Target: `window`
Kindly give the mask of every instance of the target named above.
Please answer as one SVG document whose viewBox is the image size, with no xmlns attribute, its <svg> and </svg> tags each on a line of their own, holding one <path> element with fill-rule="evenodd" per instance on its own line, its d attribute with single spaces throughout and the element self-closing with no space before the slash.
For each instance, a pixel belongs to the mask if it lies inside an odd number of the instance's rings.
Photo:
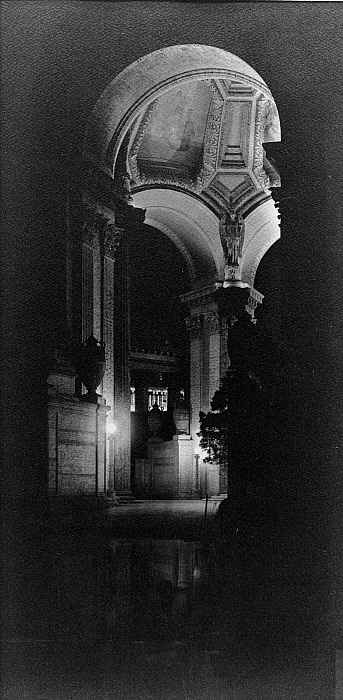
<svg viewBox="0 0 343 700">
<path fill-rule="evenodd" d="M 131 412 L 135 412 L 135 387 L 131 387 L 130 390 L 130 408 Z"/>
<path fill-rule="evenodd" d="M 148 410 L 152 409 L 153 405 L 157 404 L 160 410 L 167 410 L 168 392 L 167 388 L 154 388 L 150 387 L 148 390 Z"/>
</svg>

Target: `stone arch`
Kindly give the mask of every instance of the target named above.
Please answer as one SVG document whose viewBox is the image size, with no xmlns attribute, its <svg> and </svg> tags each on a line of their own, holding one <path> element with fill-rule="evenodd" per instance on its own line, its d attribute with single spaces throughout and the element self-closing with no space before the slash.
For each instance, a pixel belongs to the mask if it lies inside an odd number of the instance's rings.
<svg viewBox="0 0 343 700">
<path fill-rule="evenodd" d="M 240 81 L 258 95 L 253 109 L 256 126 L 253 144 L 248 147 L 254 150 L 251 174 L 246 177 L 249 186 L 249 177 L 258 191 L 248 204 L 239 192 L 237 204 L 244 216 L 244 208 L 259 208 L 259 216 L 248 214 L 246 223 L 249 234 L 248 260 L 244 267 L 244 280 L 252 285 L 258 262 L 279 235 L 279 223 L 271 202 L 266 207 L 266 200 L 270 197 L 268 177 L 264 168 L 263 141 L 280 141 L 281 133 L 277 109 L 269 89 L 259 74 L 242 59 L 227 51 L 211 46 L 196 44 L 172 46 L 160 49 L 144 56 L 128 66 L 112 80 L 100 97 L 92 112 L 87 126 L 84 145 L 84 160 L 113 179 L 116 160 L 124 140 L 135 120 L 159 98 L 178 85 L 204 80 L 217 80 L 219 88 L 220 81 Z M 218 221 L 220 212 L 226 204 L 227 192 L 223 194 L 221 183 L 216 188 L 209 203 L 206 191 L 201 202 L 197 201 L 197 196 L 179 188 L 162 188 L 157 184 L 139 187 L 133 197 L 135 205 L 146 209 L 146 218 L 172 239 L 185 257 L 192 282 L 195 287 L 222 279 L 224 266 L 218 233 Z M 170 222 L 170 209 L 165 205 L 166 199 L 170 199 L 173 191 L 174 225 Z M 275 117 L 272 129 L 268 120 L 268 105 L 272 106 Z M 156 220 L 156 202 L 159 193 L 159 216 Z M 257 220 L 259 233 L 252 229 Z M 262 212 L 268 217 L 261 223 Z M 199 221 L 207 219 L 205 228 Z M 190 247 L 190 231 L 194 231 Z M 155 203 L 152 210 L 150 202 L 153 198 Z M 212 216 L 213 210 L 218 216 Z"/>
<path fill-rule="evenodd" d="M 130 65 L 114 78 L 99 98 L 90 116 L 84 142 L 84 159 L 87 171 L 104 183 L 106 193 L 113 194 L 113 216 L 100 231 L 109 231 L 113 261 L 122 236 L 134 228 L 135 212 L 140 216 L 145 212 L 145 222 L 171 239 L 185 258 L 192 290 L 182 295 L 182 301 L 188 305 L 191 361 L 191 451 L 189 463 L 195 475 L 194 451 L 198 453 L 198 411 L 206 411 L 225 371 L 225 328 L 219 313 L 217 289 L 223 287 L 240 285 L 247 300 L 246 310 L 253 316 L 257 304 L 264 296 L 253 288 L 256 271 L 263 256 L 280 235 L 278 215 L 269 189 L 280 184 L 277 171 L 267 159 L 262 143 L 281 140 L 281 131 L 277 108 L 269 89 L 259 74 L 243 60 L 231 53 L 215 47 L 192 44 L 164 48 L 142 57 Z M 129 331 L 124 322 L 128 305 L 124 283 L 120 292 L 120 328 L 113 334 L 110 325 L 117 314 L 109 313 L 104 327 L 116 353 L 115 343 L 122 343 L 115 359 L 120 371 L 108 390 L 109 402 L 114 404 L 114 416 L 119 425 L 118 442 L 123 468 L 122 491 L 130 482 L 130 461 L 129 348 Z M 207 104 L 198 141 L 199 156 L 193 173 L 187 160 L 158 157 L 153 152 L 159 139 L 151 140 L 152 123 L 162 125 L 168 101 L 174 107 L 173 96 L 180 93 L 185 102 L 182 126 L 183 133 L 187 113 L 199 114 L 193 106 Z M 225 277 L 230 271 L 220 240 L 219 221 L 232 204 L 235 214 L 244 217 L 245 235 L 238 279 Z M 214 470 L 208 492 L 219 493 L 219 474 Z M 189 94 L 196 95 L 208 95 L 204 101 L 189 103 Z M 116 276 L 104 269 L 105 284 Z M 179 143 L 174 153 L 188 150 Z M 127 261 L 123 261 L 122 279 L 124 280 Z M 109 287 L 104 298 L 114 298 Z M 163 172 L 158 174 L 157 159 Z M 151 139 L 144 147 L 144 137 Z"/>
</svg>

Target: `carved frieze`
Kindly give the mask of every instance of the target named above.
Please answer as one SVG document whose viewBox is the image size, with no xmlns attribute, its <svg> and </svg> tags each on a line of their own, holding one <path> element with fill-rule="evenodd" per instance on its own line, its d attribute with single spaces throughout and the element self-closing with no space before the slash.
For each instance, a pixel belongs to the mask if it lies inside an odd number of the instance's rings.
<svg viewBox="0 0 343 700">
<path fill-rule="evenodd" d="M 208 120 L 204 141 L 203 164 L 196 181 L 196 190 L 199 194 L 204 188 L 205 189 L 216 170 L 217 164 L 217 158 L 224 101 L 222 95 L 215 82 L 212 80 L 210 88 L 212 96 Z"/>
<path fill-rule="evenodd" d="M 267 108 L 267 104 L 268 100 L 265 96 L 261 96 L 257 102 L 256 106 L 255 129 L 254 148 L 253 169 L 255 172 L 255 169 L 263 164 L 263 147 L 264 125 L 265 116 Z"/>
<path fill-rule="evenodd" d="M 277 187 L 281 184 L 278 175 L 275 170 L 271 171 L 272 178 L 267 174 L 264 165 L 264 158 L 265 154 L 263 146 L 263 142 L 273 141 L 279 132 L 279 122 L 275 104 L 265 96 L 261 96 L 257 103 L 255 125 L 254 153 L 253 166 L 253 172 L 262 190 L 268 191 L 272 187 Z"/>
<path fill-rule="evenodd" d="M 157 185 L 177 187 L 183 189 L 196 193 L 197 191 L 197 186 L 185 172 L 182 176 L 178 170 L 177 174 L 174 170 L 166 168 L 154 168 L 154 171 L 152 175 L 140 171 L 139 178 L 139 185 Z"/>
</svg>

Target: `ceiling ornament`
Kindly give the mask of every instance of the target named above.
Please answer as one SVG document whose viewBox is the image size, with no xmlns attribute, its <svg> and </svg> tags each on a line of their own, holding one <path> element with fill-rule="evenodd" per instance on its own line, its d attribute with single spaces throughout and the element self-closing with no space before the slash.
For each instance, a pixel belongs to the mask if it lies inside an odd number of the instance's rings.
<svg viewBox="0 0 343 700">
<path fill-rule="evenodd" d="M 272 187 L 277 187 L 281 185 L 280 178 L 274 169 L 269 177 L 267 174 L 264 165 L 265 152 L 263 146 L 263 142 L 274 141 L 279 131 L 279 121 L 274 103 L 269 99 L 262 95 L 257 103 L 255 125 L 254 155 L 253 164 L 253 173 L 257 180 L 261 189 L 267 192 Z"/>
<path fill-rule="evenodd" d="M 147 127 L 152 115 L 158 104 L 158 100 L 154 100 L 148 107 L 138 126 L 136 134 L 128 155 L 128 168 L 130 173 L 131 179 L 135 185 L 141 184 L 141 176 L 137 162 L 138 153 Z"/>
<path fill-rule="evenodd" d="M 204 143 L 203 164 L 196 181 L 196 191 L 199 195 L 202 190 L 206 188 L 216 171 L 217 165 L 217 158 L 223 109 L 224 105 L 224 100 L 220 91 L 214 81 L 211 81 L 210 89 L 212 96 L 209 114 L 208 123 L 205 134 Z"/>
<path fill-rule="evenodd" d="M 249 154 L 250 132 L 252 100 L 241 100 L 237 99 L 226 99 L 223 113 L 221 129 L 221 142 L 219 150 L 219 162 L 220 168 L 232 170 L 247 168 L 249 164 Z"/>
<path fill-rule="evenodd" d="M 150 105 L 139 125 L 128 158 L 129 169 L 132 180 L 135 186 L 156 186 L 160 185 L 180 188 L 199 195 L 208 185 L 216 171 L 217 165 L 217 157 L 224 99 L 215 82 L 211 81 L 210 88 L 211 100 L 204 141 L 203 159 L 200 171 L 194 179 L 186 172 L 181 173 L 179 168 L 168 167 L 164 166 L 160 167 L 152 166 L 151 174 L 138 166 L 138 156 L 145 132 L 158 101 L 156 101 Z"/>
</svg>

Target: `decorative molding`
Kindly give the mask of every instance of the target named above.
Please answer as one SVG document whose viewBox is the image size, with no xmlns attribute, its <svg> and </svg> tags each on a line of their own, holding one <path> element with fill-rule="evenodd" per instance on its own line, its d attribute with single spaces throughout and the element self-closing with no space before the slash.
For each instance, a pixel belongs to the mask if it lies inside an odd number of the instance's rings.
<svg viewBox="0 0 343 700">
<path fill-rule="evenodd" d="M 185 174 L 183 180 L 180 176 L 180 172 L 175 173 L 175 177 L 172 169 L 156 168 L 156 172 L 150 176 L 139 170 L 139 181 L 136 185 L 143 186 L 162 186 L 175 187 L 195 193 L 199 193 L 196 185 L 186 173 Z"/>
<path fill-rule="evenodd" d="M 264 123 L 267 107 L 268 100 L 265 95 L 261 95 L 257 101 L 256 107 L 255 126 L 254 148 L 253 167 L 253 171 L 263 165 L 263 143 L 264 127 Z"/>
<path fill-rule="evenodd" d="M 250 135 L 251 120 L 252 108 L 252 104 L 249 100 L 245 103 L 243 103 L 241 114 L 240 136 L 240 140 L 241 148 L 244 160 L 247 165 L 249 161 L 249 144 L 251 136 Z"/>
<path fill-rule="evenodd" d="M 253 185 L 250 175 L 246 172 L 244 179 L 244 181 L 238 184 L 231 193 L 236 211 L 237 210 L 241 209 L 240 213 L 243 213 L 244 206 L 246 202 L 250 206 L 252 197 L 256 196 L 260 197 L 262 193 L 257 191 L 256 190 L 256 186 Z M 225 187 L 220 181 L 214 180 L 211 184 L 206 193 L 217 203 L 220 212 L 227 207 L 228 199 L 228 194 L 223 191 Z"/>
<path fill-rule="evenodd" d="M 189 310 L 195 314 L 198 313 L 202 314 L 216 310 L 216 288 L 212 285 L 203 289 L 187 293 L 181 296 L 182 303 L 187 303 Z"/>
<path fill-rule="evenodd" d="M 158 104 L 158 100 L 154 100 L 148 107 L 139 125 L 131 148 L 128 155 L 128 161 L 130 174 L 131 178 L 135 185 L 139 185 L 142 184 L 141 174 L 137 162 L 138 152 L 140 147 L 147 127 L 152 115 Z"/>
<path fill-rule="evenodd" d="M 219 143 L 222 116 L 224 104 L 224 99 L 215 81 L 212 80 L 210 88 L 212 95 L 208 119 L 208 123 L 205 134 L 204 143 L 203 164 L 196 181 L 196 191 L 200 194 L 202 190 L 206 188 L 217 167 L 217 158 Z"/>
<path fill-rule="evenodd" d="M 258 304 L 262 304 L 263 298 L 265 296 L 253 288 L 250 288 L 250 293 L 247 304 L 244 308 L 251 317 L 251 321 L 256 324 L 257 319 L 255 319 L 254 315 L 257 308 Z"/>
<path fill-rule="evenodd" d="M 253 173 L 256 178 L 261 189 L 267 192 L 272 187 L 279 187 L 281 183 L 277 172 L 272 168 L 271 177 L 268 176 L 264 167 L 264 160 L 265 152 L 263 146 L 263 141 L 274 140 L 266 138 L 266 131 L 279 131 L 275 124 L 277 118 L 276 107 L 272 101 L 264 95 L 258 99 L 256 107 L 255 128 L 254 148 L 253 169 Z"/>
</svg>

